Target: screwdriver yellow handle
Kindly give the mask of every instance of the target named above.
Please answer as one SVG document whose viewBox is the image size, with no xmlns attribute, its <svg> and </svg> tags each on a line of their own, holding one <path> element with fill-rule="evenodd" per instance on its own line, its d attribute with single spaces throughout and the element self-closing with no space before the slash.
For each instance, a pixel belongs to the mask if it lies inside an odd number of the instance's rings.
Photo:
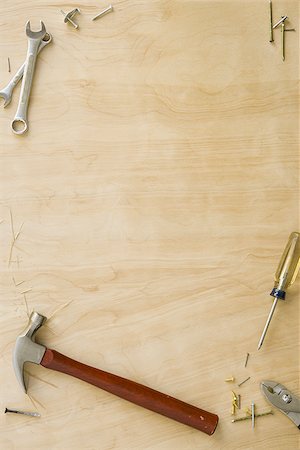
<svg viewBox="0 0 300 450">
<path fill-rule="evenodd" d="M 273 289 L 270 295 L 277 298 L 284 300 L 286 291 L 289 286 L 293 284 L 296 278 L 300 268 L 300 233 L 296 232 L 292 232 L 290 236 L 287 244 L 281 257 L 277 270 L 275 274 L 275 284 Z"/>
</svg>

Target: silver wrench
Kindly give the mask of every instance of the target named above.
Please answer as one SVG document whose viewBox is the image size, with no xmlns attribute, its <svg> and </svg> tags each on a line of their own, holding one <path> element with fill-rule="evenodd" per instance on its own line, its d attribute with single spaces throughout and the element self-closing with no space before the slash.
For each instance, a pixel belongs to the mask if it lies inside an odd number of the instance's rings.
<svg viewBox="0 0 300 450">
<path fill-rule="evenodd" d="M 0 91 L 0 98 L 3 98 L 4 101 L 3 106 L 4 108 L 10 104 L 12 97 L 13 91 L 16 86 L 22 77 L 24 72 L 26 61 L 25 61 L 8 84 L 7 85 L 7 86 Z M 38 53 L 46 46 L 52 41 L 52 36 L 50 33 L 46 33 L 46 34 L 42 40 L 38 49 Z"/>
<path fill-rule="evenodd" d="M 41 30 L 37 32 L 33 32 L 30 27 L 30 21 L 28 21 L 26 25 L 26 34 L 28 38 L 28 48 L 23 77 L 20 95 L 20 98 L 16 114 L 11 124 L 12 131 L 16 134 L 22 134 L 26 132 L 28 128 L 27 113 L 30 95 L 36 60 L 38 49 L 42 40 L 46 34 L 46 29 L 44 24 L 41 20 Z"/>
</svg>

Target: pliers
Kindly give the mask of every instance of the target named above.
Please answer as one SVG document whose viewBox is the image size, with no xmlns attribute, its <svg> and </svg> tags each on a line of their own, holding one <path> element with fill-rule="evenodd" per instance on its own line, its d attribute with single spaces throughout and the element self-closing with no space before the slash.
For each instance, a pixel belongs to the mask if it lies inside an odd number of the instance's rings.
<svg viewBox="0 0 300 450">
<path fill-rule="evenodd" d="M 300 399 L 298 398 L 285 387 L 281 384 L 276 382 L 270 381 L 262 381 L 260 386 L 262 392 L 273 406 L 277 407 L 280 411 L 286 415 L 294 422 L 296 426 L 300 429 Z"/>
</svg>

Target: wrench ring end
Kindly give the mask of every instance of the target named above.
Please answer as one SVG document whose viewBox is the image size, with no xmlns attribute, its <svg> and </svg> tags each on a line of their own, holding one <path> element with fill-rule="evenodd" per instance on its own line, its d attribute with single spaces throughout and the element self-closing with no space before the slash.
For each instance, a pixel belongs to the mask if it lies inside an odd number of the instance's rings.
<svg viewBox="0 0 300 450">
<path fill-rule="evenodd" d="M 11 123 L 11 128 L 14 133 L 19 135 L 23 134 L 27 131 L 28 127 L 27 122 L 23 119 L 19 118 L 15 118 Z"/>
</svg>

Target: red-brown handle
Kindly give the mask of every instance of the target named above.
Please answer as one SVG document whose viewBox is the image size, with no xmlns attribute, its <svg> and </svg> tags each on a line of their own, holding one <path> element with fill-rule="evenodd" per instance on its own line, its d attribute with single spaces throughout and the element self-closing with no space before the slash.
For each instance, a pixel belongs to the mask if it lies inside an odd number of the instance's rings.
<svg viewBox="0 0 300 450">
<path fill-rule="evenodd" d="M 59 353 L 53 350 L 47 349 L 41 362 L 44 367 L 68 374 L 101 388 L 124 399 L 155 412 L 190 426 L 204 432 L 209 435 L 213 434 L 218 423 L 218 416 L 214 414 L 198 408 L 140 384 L 115 375 L 89 366 L 78 362 Z"/>
</svg>

